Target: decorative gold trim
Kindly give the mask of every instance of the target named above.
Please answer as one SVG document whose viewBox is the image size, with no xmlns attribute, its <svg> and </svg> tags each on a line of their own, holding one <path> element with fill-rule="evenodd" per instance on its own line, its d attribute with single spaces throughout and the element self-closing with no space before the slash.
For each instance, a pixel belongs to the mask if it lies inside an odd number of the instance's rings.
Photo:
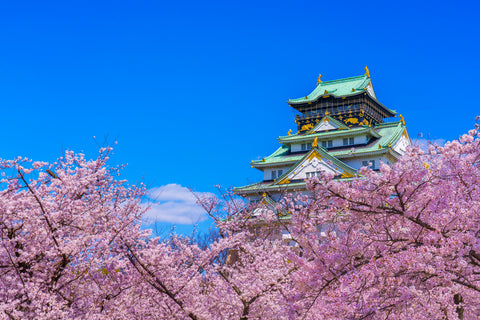
<svg viewBox="0 0 480 320">
<path fill-rule="evenodd" d="M 304 160 L 308 161 L 312 160 L 314 158 L 322 159 L 322 156 L 315 150 Z"/>
<path fill-rule="evenodd" d="M 317 80 L 317 85 L 318 87 L 319 83 L 323 82 L 321 80 L 322 75 L 320 73 Z"/>
<path fill-rule="evenodd" d="M 368 67 L 369 66 L 365 66 L 364 71 L 365 69 L 365 75 L 367 75 L 370 79 L 370 73 Z"/>
<path fill-rule="evenodd" d="M 341 175 L 341 178 L 349 178 L 354 177 L 356 176 L 352 174 L 347 172 L 343 172 Z"/>
<path fill-rule="evenodd" d="M 308 124 L 303 125 L 301 129 L 301 131 L 308 130 L 312 129 L 313 128 L 313 124 L 312 123 L 308 123 Z"/>
</svg>

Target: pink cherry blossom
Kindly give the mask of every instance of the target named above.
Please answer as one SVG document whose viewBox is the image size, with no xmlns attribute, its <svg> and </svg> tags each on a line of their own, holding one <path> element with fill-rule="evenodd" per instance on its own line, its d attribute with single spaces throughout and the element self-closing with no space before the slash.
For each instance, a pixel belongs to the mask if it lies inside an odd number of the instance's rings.
<svg viewBox="0 0 480 320">
<path fill-rule="evenodd" d="M 97 160 L 87 160 L 84 155 L 68 151 L 55 163 L 35 162 L 22 158 L 0 161 L 2 187 L 0 194 L 0 319 L 323 319 L 477 319 L 480 312 L 480 144 L 476 130 L 442 146 L 432 145 L 427 152 L 413 147 L 394 165 L 380 164 L 380 173 L 364 167 L 359 178 L 352 181 L 337 181 L 329 174 L 308 181 L 308 193 L 287 195 L 278 206 L 255 211 L 228 191 L 212 198 L 204 197 L 197 199 L 216 223 L 217 231 L 208 244 L 200 244 L 187 237 L 173 236 L 164 240 L 152 237 L 150 231 L 141 229 L 140 220 L 145 209 L 142 200 L 145 190 L 143 186 L 133 186 L 118 177 L 120 168 L 111 168 L 107 163 L 111 148 L 101 149 Z"/>
</svg>

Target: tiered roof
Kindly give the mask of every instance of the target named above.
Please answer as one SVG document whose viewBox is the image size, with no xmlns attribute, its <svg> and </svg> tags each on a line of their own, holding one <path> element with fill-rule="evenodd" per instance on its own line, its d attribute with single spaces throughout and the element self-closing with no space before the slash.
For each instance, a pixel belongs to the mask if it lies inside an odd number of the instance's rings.
<svg viewBox="0 0 480 320">
<path fill-rule="evenodd" d="M 294 135 L 279 137 L 279 141 L 283 143 L 273 154 L 260 160 L 251 161 L 251 166 L 260 169 L 272 167 L 291 166 L 291 168 L 280 177 L 274 181 L 264 181 L 242 187 L 235 188 L 235 192 L 240 194 L 253 193 L 263 190 L 288 190 L 292 189 L 299 190 L 305 188 L 305 181 L 285 182 L 291 172 L 295 171 L 300 164 L 315 152 L 328 161 L 332 162 L 340 172 L 345 173 L 341 178 L 350 178 L 356 175 L 356 170 L 345 164 L 342 160 L 343 159 L 386 155 L 396 159 L 402 155 L 392 148 L 404 134 L 408 137 L 405 125 L 402 120 L 396 122 L 386 123 L 379 124 L 373 128 L 369 127 L 360 127 L 342 130 L 315 133 L 303 135 Z M 301 142 L 313 143 L 316 137 L 319 140 L 326 138 L 336 137 L 347 132 L 350 136 L 368 133 L 372 136 L 370 142 L 364 145 L 347 146 L 327 149 L 320 147 L 312 148 L 310 151 L 291 153 L 290 144 Z"/>
<path fill-rule="evenodd" d="M 309 130 L 278 137 L 278 141 L 281 145 L 274 153 L 260 160 L 251 161 L 251 166 L 260 170 L 290 167 L 281 176 L 274 180 L 268 180 L 233 189 L 237 194 L 246 195 L 259 194 L 265 192 L 291 192 L 305 189 L 305 176 L 307 167 L 311 174 L 313 168 L 320 168 L 314 170 L 329 171 L 335 174 L 338 179 L 351 179 L 357 175 L 357 170 L 343 162 L 355 158 L 364 159 L 368 157 L 385 158 L 395 161 L 401 156 L 401 150 L 397 147 L 406 141 L 410 141 L 402 115 L 399 120 L 393 122 L 364 125 L 360 122 L 352 125 L 344 123 L 340 114 L 336 114 L 334 118 L 324 111 L 324 115 L 321 119 L 317 118 Z M 377 101 L 367 68 L 367 74 L 360 76 L 323 82 L 319 81 L 316 88 L 306 97 L 287 101 L 291 106 L 300 110 L 306 110 L 301 106 L 319 102 L 321 107 L 324 100 L 318 101 L 323 97 L 348 99 L 353 96 L 360 95 L 365 95 L 369 97 L 384 110 L 386 116 L 393 116 L 395 112 L 383 106 Z M 337 139 L 356 137 L 361 135 L 366 143 L 343 146 L 320 147 L 321 142 Z M 292 152 L 292 146 L 296 145 L 296 151 L 300 144 L 308 144 L 312 146 L 309 150 Z M 351 111 L 345 111 L 347 115 L 351 116 Z M 399 142 L 402 137 L 406 138 Z"/>
<path fill-rule="evenodd" d="M 386 123 L 380 124 L 374 127 L 363 126 L 349 129 L 324 132 L 318 132 L 302 135 L 296 134 L 288 136 L 281 136 L 277 139 L 283 144 L 271 155 L 260 160 L 251 161 L 251 165 L 256 168 L 270 167 L 274 165 L 277 166 L 283 164 L 292 164 L 298 161 L 304 157 L 306 153 L 291 153 L 289 145 L 296 143 L 312 143 L 316 137 L 320 141 L 324 139 L 353 136 L 364 134 L 369 134 L 374 138 L 370 143 L 363 145 L 357 145 L 353 147 L 357 156 L 360 153 L 385 153 L 389 147 L 393 146 L 402 135 L 406 129 L 402 121 Z M 337 158 L 342 158 L 349 157 L 352 153 L 352 146 L 346 146 L 344 147 L 327 149 L 329 154 Z"/>
</svg>

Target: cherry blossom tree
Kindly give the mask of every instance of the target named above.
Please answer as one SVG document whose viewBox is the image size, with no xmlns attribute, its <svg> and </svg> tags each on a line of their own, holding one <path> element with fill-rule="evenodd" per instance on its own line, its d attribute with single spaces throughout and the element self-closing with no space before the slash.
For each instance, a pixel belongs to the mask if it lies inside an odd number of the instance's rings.
<svg viewBox="0 0 480 320">
<path fill-rule="evenodd" d="M 310 195 L 289 199 L 289 207 L 293 214 L 292 229 L 302 254 L 292 255 L 291 259 L 301 266 L 300 272 L 294 275 L 298 297 L 292 302 L 303 319 L 317 319 L 321 317 L 331 319 L 477 319 L 480 315 L 480 180 L 480 143 L 477 130 L 473 130 L 457 141 L 447 142 L 444 147 L 432 145 L 426 153 L 418 148 L 412 148 L 393 166 L 382 165 L 379 174 L 365 167 L 361 172 L 362 178 L 346 182 L 335 181 L 327 176 L 309 182 Z"/>
<path fill-rule="evenodd" d="M 307 181 L 308 193 L 291 195 L 276 210 L 290 213 L 291 221 L 282 225 L 274 210 L 260 210 L 261 214 L 252 216 L 252 209 L 228 193 L 220 197 L 198 199 L 217 224 L 217 234 L 207 246 L 185 237 L 173 236 L 165 240 L 151 237 L 150 232 L 141 228 L 141 217 L 146 208 L 142 200 L 145 190 L 142 186 L 132 186 L 118 177 L 120 168 L 107 166 L 110 149 L 101 149 L 97 160 L 86 160 L 83 155 L 68 152 L 55 163 L 33 162 L 21 158 L 1 161 L 0 224 L 0 319 L 347 319 L 477 319 L 480 313 L 480 174 L 479 170 L 480 144 L 477 131 L 473 130 L 460 139 L 441 146 L 431 146 L 427 152 L 413 147 L 396 163 L 390 166 L 382 164 L 378 173 L 364 167 L 359 178 L 348 181 L 337 181 L 327 175 Z M 285 227 L 290 234 L 289 243 L 273 235 Z"/>
<path fill-rule="evenodd" d="M 285 249 L 281 243 L 253 237 L 249 227 L 248 211 L 240 209 L 238 201 L 228 201 L 223 204 L 214 199 L 200 199 L 213 216 L 219 210 L 237 212 L 228 220 L 217 220 L 221 236 L 208 246 L 200 246 L 190 239 L 178 236 L 163 241 L 150 237 L 150 232 L 141 229 L 140 219 L 146 208 L 142 202 L 144 188 L 129 185 L 118 177 L 120 168 L 111 168 L 107 164 L 111 148 L 103 148 L 96 160 L 86 160 L 82 154 L 68 152 L 55 163 L 34 162 L 22 158 L 0 161 L 2 190 L 0 196 L 0 319 L 235 319 L 266 318 L 276 315 L 280 318 L 285 318 L 283 307 L 287 302 L 283 286 L 290 281 L 291 266 L 285 259 Z M 230 252 L 235 252 L 236 262 L 225 263 Z"/>
<path fill-rule="evenodd" d="M 259 237 L 252 232 L 259 221 L 251 219 L 250 213 L 243 203 L 229 197 L 228 201 L 221 201 L 217 198 L 202 198 L 201 202 L 209 214 L 216 219 L 219 236 L 208 246 L 201 246 L 184 237 L 173 236 L 167 241 L 160 242 L 157 238 L 144 243 L 127 244 L 128 249 L 127 256 L 137 271 L 136 280 L 139 285 L 135 287 L 138 292 L 130 297 L 143 295 L 142 302 L 146 306 L 134 310 L 136 318 L 149 318 L 155 309 L 153 319 L 262 319 L 274 318 L 289 319 L 286 309 L 293 289 L 291 274 L 297 269 L 287 258 L 287 253 L 294 249 L 287 246 L 280 240 L 273 240 Z M 270 220 L 275 218 L 274 212 L 270 212 Z"/>
<path fill-rule="evenodd" d="M 125 181 L 117 180 L 118 168 L 108 168 L 106 164 L 110 149 L 103 148 L 96 160 L 87 161 L 82 154 L 67 153 L 55 163 L 33 162 L 26 159 L 4 160 L 0 162 L 2 173 L 2 189 L 0 196 L 0 319 L 60 319 L 79 318 L 90 319 L 105 318 L 117 313 L 110 306 L 110 301 L 124 294 L 132 284 L 129 280 L 128 260 L 121 258 L 125 241 L 132 241 L 149 235 L 140 229 L 139 219 L 143 211 L 139 201 L 144 189 L 128 186 Z"/>
</svg>

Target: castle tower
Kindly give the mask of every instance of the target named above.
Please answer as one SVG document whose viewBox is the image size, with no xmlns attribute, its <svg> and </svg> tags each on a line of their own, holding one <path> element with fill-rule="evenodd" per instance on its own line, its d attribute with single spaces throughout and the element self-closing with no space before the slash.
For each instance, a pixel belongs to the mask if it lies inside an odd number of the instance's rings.
<svg viewBox="0 0 480 320">
<path fill-rule="evenodd" d="M 366 66 L 366 74 L 359 76 L 322 82 L 320 75 L 315 89 L 307 96 L 296 99 L 288 100 L 288 104 L 298 112 L 295 121 L 298 131 L 293 134 L 289 130 L 288 135 L 278 137 L 278 141 L 281 145 L 274 153 L 260 160 L 251 161 L 251 166 L 263 172 L 263 181 L 234 189 L 235 193 L 244 197 L 250 202 L 262 204 L 270 207 L 286 193 L 306 191 L 306 180 L 319 174 L 323 171 L 333 173 L 336 179 L 350 179 L 358 175 L 358 170 L 363 166 L 370 165 L 372 169 L 378 170 L 381 162 L 388 164 L 396 162 L 399 157 L 405 153 L 406 149 L 411 143 L 403 117 L 395 118 L 396 112 L 386 107 L 377 100 L 368 69 Z"/>
</svg>

